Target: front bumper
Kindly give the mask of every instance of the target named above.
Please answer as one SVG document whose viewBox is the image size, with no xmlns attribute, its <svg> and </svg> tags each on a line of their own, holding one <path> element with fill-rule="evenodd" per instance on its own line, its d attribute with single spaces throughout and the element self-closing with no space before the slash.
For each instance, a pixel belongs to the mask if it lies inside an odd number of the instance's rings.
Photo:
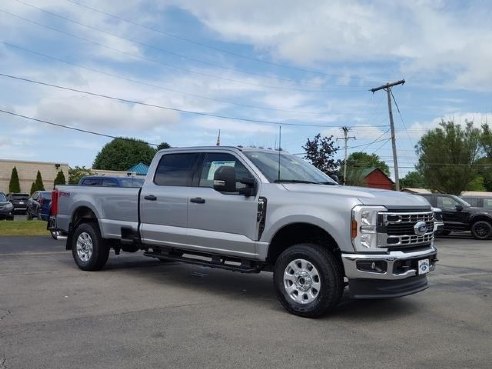
<svg viewBox="0 0 492 369">
<path fill-rule="evenodd" d="M 349 292 L 353 298 L 378 298 L 399 297 L 415 293 L 427 288 L 427 281 L 426 274 L 419 274 L 419 270 L 418 265 L 420 260 L 428 259 L 429 263 L 429 271 L 434 271 L 437 260 L 437 251 L 433 246 L 425 250 L 413 251 L 408 252 L 402 251 L 393 251 L 383 254 L 342 254 L 342 258 L 345 270 L 345 274 L 349 281 Z"/>
</svg>

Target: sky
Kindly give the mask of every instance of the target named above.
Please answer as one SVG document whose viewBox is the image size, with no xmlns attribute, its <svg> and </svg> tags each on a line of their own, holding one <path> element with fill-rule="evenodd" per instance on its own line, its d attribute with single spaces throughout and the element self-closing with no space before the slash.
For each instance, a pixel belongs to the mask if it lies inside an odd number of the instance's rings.
<svg viewBox="0 0 492 369">
<path fill-rule="evenodd" d="M 339 148 L 335 158 L 344 159 L 343 127 L 349 127 L 348 154 L 360 151 L 378 155 L 394 172 L 387 95 L 384 90 L 372 93 L 370 89 L 401 80 L 406 82 L 392 88 L 392 103 L 400 178 L 413 169 L 417 159 L 415 147 L 421 136 L 444 120 L 462 124 L 472 120 L 477 127 L 492 120 L 492 2 L 485 0 L 462 1 L 324 0 L 207 0 L 1 0 L 0 8 L 0 159 L 55 162 L 90 168 L 98 152 L 115 137 L 136 138 L 156 145 L 164 141 L 174 147 L 216 145 L 219 129 L 221 145 L 279 148 L 302 156 L 304 144 L 318 133 L 333 138 Z"/>
</svg>

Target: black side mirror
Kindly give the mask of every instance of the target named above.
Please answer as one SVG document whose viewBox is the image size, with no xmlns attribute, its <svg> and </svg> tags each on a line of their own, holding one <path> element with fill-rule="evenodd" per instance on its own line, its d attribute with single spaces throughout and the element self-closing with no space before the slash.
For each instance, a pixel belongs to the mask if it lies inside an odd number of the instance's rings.
<svg viewBox="0 0 492 369">
<path fill-rule="evenodd" d="M 242 178 L 239 182 L 247 186 L 239 189 L 239 193 L 247 197 L 254 196 L 256 195 L 257 191 L 257 187 L 256 182 L 254 178 L 248 177 L 246 178 Z"/>
<path fill-rule="evenodd" d="M 456 205 L 455 207 L 458 212 L 459 210 L 459 212 L 463 210 L 463 206 L 461 205 Z"/>
<path fill-rule="evenodd" d="M 230 166 L 220 166 L 214 174 L 214 183 L 213 187 L 216 191 L 223 192 L 237 192 L 236 185 L 236 175 L 235 168 Z"/>
</svg>

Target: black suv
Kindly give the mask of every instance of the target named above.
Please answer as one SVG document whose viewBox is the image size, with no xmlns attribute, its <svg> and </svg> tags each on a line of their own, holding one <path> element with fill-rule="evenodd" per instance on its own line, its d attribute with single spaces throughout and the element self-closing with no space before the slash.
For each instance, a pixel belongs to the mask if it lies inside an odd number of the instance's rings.
<svg viewBox="0 0 492 369">
<path fill-rule="evenodd" d="M 430 202 L 432 206 L 441 209 L 444 223 L 444 228 L 439 234 L 447 235 L 453 231 L 471 231 L 474 238 L 482 240 L 488 239 L 492 237 L 492 210 L 481 208 L 473 207 L 465 201 L 454 195 L 444 194 L 419 194 Z"/>
<path fill-rule="evenodd" d="M 20 213 L 25 214 L 27 210 L 27 202 L 30 196 L 26 193 L 9 193 L 7 196 L 7 200 L 11 202 L 13 204 L 14 208 L 14 213 Z"/>
</svg>

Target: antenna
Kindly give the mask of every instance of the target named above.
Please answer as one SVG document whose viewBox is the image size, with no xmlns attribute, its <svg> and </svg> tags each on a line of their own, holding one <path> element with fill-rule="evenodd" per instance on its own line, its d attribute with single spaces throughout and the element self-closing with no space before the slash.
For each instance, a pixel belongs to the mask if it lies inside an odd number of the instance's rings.
<svg viewBox="0 0 492 369">
<path fill-rule="evenodd" d="M 281 151 L 281 126 L 279 126 L 279 138 L 278 155 L 278 176 L 277 180 L 280 181 L 281 176 L 280 173 L 280 169 Z"/>
</svg>

